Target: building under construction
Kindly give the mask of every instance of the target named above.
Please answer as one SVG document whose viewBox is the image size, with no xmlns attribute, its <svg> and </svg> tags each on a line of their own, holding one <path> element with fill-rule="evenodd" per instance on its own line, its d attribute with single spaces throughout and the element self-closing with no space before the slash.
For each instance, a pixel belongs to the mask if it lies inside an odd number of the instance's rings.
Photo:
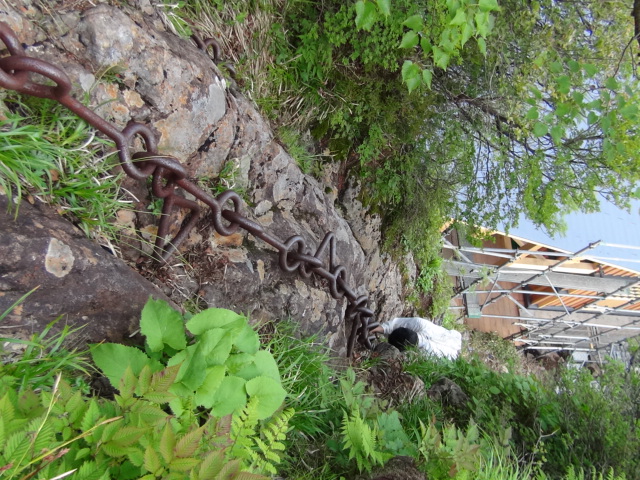
<svg viewBox="0 0 640 480">
<path fill-rule="evenodd" d="M 602 242 L 595 242 L 574 253 L 511 235 L 495 233 L 479 247 L 471 246 L 452 229 L 445 234 L 444 253 L 448 273 L 455 279 L 455 294 L 452 307 L 463 312 L 465 323 L 475 330 L 496 332 L 503 337 L 513 339 L 517 345 L 544 353 L 559 350 L 570 350 L 585 361 L 601 361 L 605 355 L 616 355 L 616 349 L 626 340 L 640 335 L 640 272 L 605 262 L 590 255 Z M 639 249 L 640 247 L 618 246 Z"/>
</svg>

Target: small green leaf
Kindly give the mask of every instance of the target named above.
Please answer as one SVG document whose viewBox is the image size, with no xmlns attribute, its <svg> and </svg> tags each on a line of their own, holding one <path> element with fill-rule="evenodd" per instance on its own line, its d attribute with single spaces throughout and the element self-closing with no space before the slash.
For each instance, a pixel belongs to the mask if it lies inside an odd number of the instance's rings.
<svg viewBox="0 0 640 480">
<path fill-rule="evenodd" d="M 468 22 L 463 25 L 462 29 L 460 43 L 460 45 L 462 48 L 471 37 L 473 33 L 473 29 L 472 25 Z"/>
<path fill-rule="evenodd" d="M 479 3 L 478 3 L 480 10 L 487 12 L 490 11 L 496 11 L 500 10 L 500 8 L 497 2 L 497 0 L 479 0 Z"/>
<path fill-rule="evenodd" d="M 200 460 L 195 458 L 176 458 L 169 464 L 169 468 L 173 471 L 182 472 L 186 472 L 192 469 L 197 466 L 200 462 Z"/>
<path fill-rule="evenodd" d="M 358 0 L 355 5 L 356 11 L 356 17 L 355 21 L 357 29 L 363 29 L 369 31 L 378 18 L 377 13 L 376 5 L 372 2 L 368 0 Z"/>
<path fill-rule="evenodd" d="M 404 20 L 403 25 L 415 31 L 421 31 L 423 27 L 423 20 L 421 15 L 414 15 Z"/>
<path fill-rule="evenodd" d="M 420 45 L 426 57 L 432 50 L 432 46 L 429 40 L 426 36 L 422 36 L 420 39 Z"/>
<path fill-rule="evenodd" d="M 628 120 L 635 120 L 638 114 L 638 107 L 634 104 L 629 104 L 619 110 L 619 112 L 623 117 L 624 118 Z"/>
<path fill-rule="evenodd" d="M 560 73 L 563 71 L 563 67 L 561 63 L 557 61 L 555 61 L 550 64 L 550 71 L 553 73 Z"/>
<path fill-rule="evenodd" d="M 589 112 L 587 119 L 587 120 L 590 126 L 598 122 L 599 118 L 597 114 L 596 113 L 592 111 L 593 112 Z"/>
<path fill-rule="evenodd" d="M 416 32 L 412 31 L 409 31 L 404 34 L 400 45 L 399 48 L 405 48 L 403 49 L 411 48 L 415 47 L 419 42 L 419 37 Z"/>
<path fill-rule="evenodd" d="M 168 421 L 164 426 L 160 440 L 159 447 L 159 451 L 163 458 L 165 463 L 169 463 L 173 459 L 174 453 L 174 449 L 176 442 L 175 434 L 171 425 Z"/>
<path fill-rule="evenodd" d="M 495 386 L 491 386 L 489 389 L 490 393 L 494 395 L 496 395 L 500 394 L 500 390 L 496 387 Z"/>
<path fill-rule="evenodd" d="M 571 79 L 566 75 L 560 75 L 556 80 L 556 82 L 558 86 L 558 91 L 563 94 L 568 94 L 571 88 Z"/>
<path fill-rule="evenodd" d="M 202 427 L 196 429 L 189 432 L 176 441 L 176 445 L 174 451 L 176 456 L 184 458 L 193 455 L 198 447 L 200 441 L 204 432 L 204 428 Z"/>
<path fill-rule="evenodd" d="M 587 63 L 582 65 L 582 67 L 587 75 L 587 76 L 591 78 L 597 74 L 599 70 L 596 66 L 592 64 Z"/>
<path fill-rule="evenodd" d="M 531 120 L 535 120 L 538 119 L 539 115 L 539 113 L 537 107 L 531 107 L 528 111 L 526 115 L 526 118 Z"/>
<path fill-rule="evenodd" d="M 570 71 L 574 73 L 578 73 L 581 69 L 581 67 L 579 63 L 577 61 L 573 60 L 569 60 L 567 63 L 568 66 Z"/>
<path fill-rule="evenodd" d="M 578 106 L 582 106 L 581 104 L 583 103 L 584 99 L 584 94 L 580 93 L 582 92 L 574 91 L 571 95 L 573 99 L 578 105 Z"/>
<path fill-rule="evenodd" d="M 487 55 L 487 51 L 486 42 L 484 38 L 478 38 L 477 41 L 478 47 L 481 53 L 485 56 Z"/>
<path fill-rule="evenodd" d="M 561 127 L 556 125 L 551 128 L 550 133 L 553 140 L 556 145 L 558 145 L 562 142 L 562 138 L 564 134 L 564 129 Z"/>
<path fill-rule="evenodd" d="M 540 137 L 545 136 L 548 132 L 548 126 L 540 122 L 537 122 L 534 126 L 534 127 L 533 131 L 535 136 Z"/>
<path fill-rule="evenodd" d="M 475 14 L 474 18 L 476 25 L 476 30 L 479 35 L 484 38 L 488 35 L 489 31 L 489 12 L 479 12 Z"/>
<path fill-rule="evenodd" d="M 611 90 L 618 90 L 620 86 L 618 82 L 615 78 L 616 77 L 609 77 L 605 82 L 605 86 Z"/>
<path fill-rule="evenodd" d="M 455 16 L 454 17 L 449 23 L 449 25 L 459 25 L 466 24 L 467 22 L 467 17 L 464 8 L 459 8 L 456 12 Z"/>
<path fill-rule="evenodd" d="M 158 455 L 153 447 L 149 445 L 145 450 L 144 459 L 144 468 L 150 473 L 156 475 L 162 467 L 160 459 Z"/>
<path fill-rule="evenodd" d="M 431 89 L 432 79 L 432 71 L 427 69 L 423 69 L 422 74 L 423 78 L 423 82 L 426 84 L 429 89 Z"/>
<path fill-rule="evenodd" d="M 446 70 L 450 60 L 450 56 L 444 52 L 438 47 L 434 46 L 433 51 L 434 62 L 436 66 L 440 67 L 441 69 Z"/>
<path fill-rule="evenodd" d="M 177 350 L 185 349 L 186 345 L 186 339 L 184 329 L 184 323 L 182 317 L 178 312 L 171 308 L 167 302 L 150 298 L 145 305 L 142 311 L 140 324 L 141 332 L 146 338 L 147 343 L 152 352 L 158 352 L 162 350 L 165 344 Z"/>
<path fill-rule="evenodd" d="M 407 59 L 403 64 L 401 73 L 402 73 L 403 82 L 406 83 L 410 93 L 412 91 L 419 85 L 420 81 L 420 69 L 417 65 Z"/>
<path fill-rule="evenodd" d="M 390 14 L 390 0 L 377 0 L 377 3 L 379 11 L 387 18 Z"/>
</svg>

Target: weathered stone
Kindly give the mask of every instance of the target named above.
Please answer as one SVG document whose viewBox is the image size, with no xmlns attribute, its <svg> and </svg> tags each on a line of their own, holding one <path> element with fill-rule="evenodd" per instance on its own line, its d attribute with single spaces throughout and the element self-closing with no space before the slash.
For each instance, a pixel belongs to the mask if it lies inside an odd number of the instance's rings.
<svg viewBox="0 0 640 480">
<path fill-rule="evenodd" d="M 376 469 L 369 475 L 359 475 L 356 480 L 427 480 L 426 475 L 417 469 L 413 458 L 405 456 L 398 456 L 391 459 L 381 468 Z"/>
<path fill-rule="evenodd" d="M 83 339 L 96 342 L 104 340 L 122 341 L 138 328 L 140 311 L 149 297 L 169 300 L 152 285 L 123 262 L 86 238 L 82 232 L 44 205 L 22 202 L 16 220 L 8 209 L 7 197 L 0 194 L 0 313 L 4 311 L 30 290 L 38 288 L 3 321 L 3 335 L 20 337 L 42 331 L 48 323 L 61 316 L 60 325 L 87 326 L 79 333 Z"/>
<path fill-rule="evenodd" d="M 434 400 L 441 401 L 444 405 L 455 409 L 462 408 L 467 404 L 468 398 L 462 389 L 453 381 L 447 378 L 442 378 L 432 385 L 427 391 L 427 395 Z"/>
<path fill-rule="evenodd" d="M 357 200 L 357 190 L 344 197 L 346 219 L 336 195 L 337 189 L 304 174 L 274 138 L 268 125 L 249 100 L 226 89 L 226 81 L 207 55 L 189 42 L 164 31 L 148 0 L 135 0 L 139 10 L 108 5 L 65 11 L 64 36 L 59 35 L 56 24 L 36 9 L 26 17 L 18 7 L 6 5 L 0 12 L 0 20 L 10 18 L 29 39 L 39 38 L 40 44 L 28 48 L 29 54 L 58 64 L 83 91 L 90 92 L 90 106 L 103 105 L 96 111 L 120 128 L 132 119 L 149 124 L 157 133 L 159 152 L 176 156 L 188 169 L 190 176 L 205 186 L 216 179 L 227 162 L 234 162 L 233 188 L 242 189 L 250 206 L 243 206 L 243 213 L 282 241 L 299 234 L 313 254 L 328 231 L 335 232 L 337 262 L 346 267 L 346 281 L 356 295 L 368 294 L 380 321 L 403 314 L 401 269 L 379 250 L 380 218 L 367 214 Z M 343 322 L 346 300 L 331 298 L 325 280 L 281 271 L 273 247 L 243 232 L 228 238 L 214 236 L 208 219 L 205 215 L 172 263 L 187 262 L 185 269 L 163 268 L 153 281 L 179 303 L 197 294 L 199 303 L 248 313 L 253 321 L 279 320 L 290 316 L 300 323 L 301 333 L 326 332 L 329 345 L 339 353 L 345 353 L 347 327 Z M 150 199 L 145 184 L 127 179 L 124 186 L 135 196 L 136 219 L 121 215 L 117 221 L 126 226 L 130 246 L 119 246 L 124 258 L 134 265 L 142 252 L 150 254 L 158 220 L 147 211 Z M 73 263 L 65 259 L 72 273 L 59 278 L 66 281 L 85 260 L 71 247 Z M 184 209 L 173 214 L 170 231 L 174 232 L 188 213 Z M 58 309 L 67 310 L 67 299 L 60 295 Z M 19 7 L 30 4 L 28 0 L 18 0 Z M 135 140 L 134 148 L 141 149 L 141 141 Z M 327 254 L 322 259 L 329 268 Z M 61 263 L 58 273 L 65 273 Z M 328 176 L 337 170 L 327 169 Z M 99 85 L 91 89 L 96 78 Z"/>
</svg>

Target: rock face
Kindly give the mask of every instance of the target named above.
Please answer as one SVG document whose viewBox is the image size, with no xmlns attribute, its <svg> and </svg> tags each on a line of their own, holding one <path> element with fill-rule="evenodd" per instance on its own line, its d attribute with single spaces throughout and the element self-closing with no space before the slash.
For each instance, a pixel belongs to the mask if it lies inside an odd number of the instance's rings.
<svg viewBox="0 0 640 480">
<path fill-rule="evenodd" d="M 63 325 L 68 317 L 76 325 L 87 325 L 80 332 L 82 339 L 98 342 L 107 339 L 122 341 L 138 328 L 140 311 L 149 297 L 168 300 L 166 296 L 126 264 L 86 238 L 85 234 L 45 206 L 39 208 L 22 201 L 17 219 L 8 210 L 7 196 L 0 195 L 0 288 L 0 314 L 27 292 L 38 287 L 23 303 L 16 308 L 3 321 L 2 335 L 28 338 L 35 333 L 39 333 L 46 324 L 61 316 Z"/>
<path fill-rule="evenodd" d="M 227 88 L 227 81 L 205 53 L 186 40 L 167 32 L 157 12 L 145 1 L 132 2 L 139 8 L 114 6 L 104 2 L 93 8 L 90 2 L 58 1 L 55 9 L 40 11 L 31 0 L 0 1 L 0 21 L 8 22 L 26 46 L 27 54 L 51 62 L 64 69 L 74 83 L 76 96 L 87 95 L 98 114 L 122 129 L 130 119 L 150 125 L 158 135 L 159 152 L 177 157 L 188 169 L 190 178 L 203 186 L 219 185 L 223 175 L 228 186 L 243 192 L 247 205 L 242 212 L 282 240 L 300 234 L 313 252 L 328 231 L 336 233 L 338 261 L 347 268 L 346 281 L 357 294 L 367 294 L 380 322 L 402 314 L 402 284 L 398 267 L 379 252 L 379 221 L 367 215 L 357 201 L 356 190 L 351 189 L 340 206 L 334 196 L 325 194 L 326 186 L 304 173 L 274 139 L 269 127 L 247 99 Z M 321 280 L 281 271 L 272 247 L 244 232 L 227 237 L 217 235 L 204 218 L 181 249 L 181 257 L 156 271 L 152 281 L 178 304 L 190 299 L 201 305 L 229 308 L 249 314 L 253 321 L 278 320 L 289 316 L 300 322 L 302 332 L 326 332 L 329 344 L 339 353 L 345 352 L 344 300 L 334 300 Z M 122 220 L 138 239 L 121 246 L 125 260 L 132 265 L 140 264 L 139 252 L 148 250 L 143 238 L 154 230 L 157 219 L 146 212 L 150 199 L 145 183 L 127 179 L 124 186 L 136 197 L 136 214 Z M 16 258 L 31 255 L 24 249 L 0 255 L 0 311 L 7 306 L 9 290 L 12 298 L 31 289 L 39 279 L 8 287 L 4 277 Z M 70 321 L 78 321 L 81 315 L 92 317 L 103 307 L 83 312 L 66 302 L 70 295 L 57 297 L 56 312 L 67 312 Z M 70 256 L 63 245 L 51 245 L 52 271 L 77 268 L 65 263 Z M 21 221 L 5 230 L 4 223 L 13 221 L 3 217 L 3 248 L 25 233 L 20 230 Z M 116 331 L 129 322 L 131 314 L 123 314 L 122 319 L 109 318 L 109 328 Z M 175 212 L 177 224 L 184 218 L 185 212 Z M 83 262 L 73 253 L 74 262 Z M 140 304 L 130 305 L 139 312 Z"/>
</svg>

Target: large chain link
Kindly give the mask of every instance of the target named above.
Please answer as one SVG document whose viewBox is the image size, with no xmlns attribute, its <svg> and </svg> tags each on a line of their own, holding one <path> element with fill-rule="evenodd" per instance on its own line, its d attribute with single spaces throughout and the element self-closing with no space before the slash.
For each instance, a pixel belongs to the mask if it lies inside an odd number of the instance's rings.
<svg viewBox="0 0 640 480">
<path fill-rule="evenodd" d="M 185 198 L 176 192 L 178 187 L 189 193 L 210 208 L 213 227 L 217 233 L 223 236 L 229 236 L 241 228 L 275 248 L 279 253 L 279 265 L 286 272 L 297 271 L 306 279 L 314 273 L 327 281 L 330 294 L 335 299 L 347 298 L 348 304 L 344 318 L 352 324 L 347 346 L 347 356 L 352 356 L 356 339 L 367 348 L 371 348 L 371 337 L 369 331 L 379 324 L 371 322 L 374 313 L 368 307 L 368 296 L 358 296 L 347 284 L 347 269 L 338 263 L 336 256 L 336 239 L 334 233 L 328 232 L 314 254 L 301 236 L 295 235 L 284 241 L 266 231 L 261 225 L 242 215 L 243 200 L 235 191 L 228 190 L 215 197 L 204 191 L 188 179 L 186 169 L 175 157 L 159 153 L 157 149 L 157 138 L 148 125 L 130 121 L 122 131 L 71 96 L 71 80 L 61 69 L 50 63 L 37 58 L 27 56 L 14 31 L 5 22 L 0 22 L 0 37 L 10 55 L 0 58 L 0 87 L 28 95 L 57 101 L 109 138 L 115 142 L 122 167 L 126 174 L 139 181 L 152 177 L 152 193 L 163 200 L 162 214 L 160 218 L 153 256 L 158 262 L 165 262 L 173 255 L 202 215 L 201 208 L 197 202 Z M 169 240 L 170 217 L 175 207 L 191 210 L 175 236 Z M 214 39 L 201 40 L 194 38 L 198 46 L 205 51 L 210 47 L 214 50 L 214 62 L 219 61 L 220 48 Z M 36 73 L 52 81 L 53 86 L 31 81 L 31 73 Z M 144 150 L 134 152 L 132 145 L 136 138 L 142 139 Z"/>
</svg>

